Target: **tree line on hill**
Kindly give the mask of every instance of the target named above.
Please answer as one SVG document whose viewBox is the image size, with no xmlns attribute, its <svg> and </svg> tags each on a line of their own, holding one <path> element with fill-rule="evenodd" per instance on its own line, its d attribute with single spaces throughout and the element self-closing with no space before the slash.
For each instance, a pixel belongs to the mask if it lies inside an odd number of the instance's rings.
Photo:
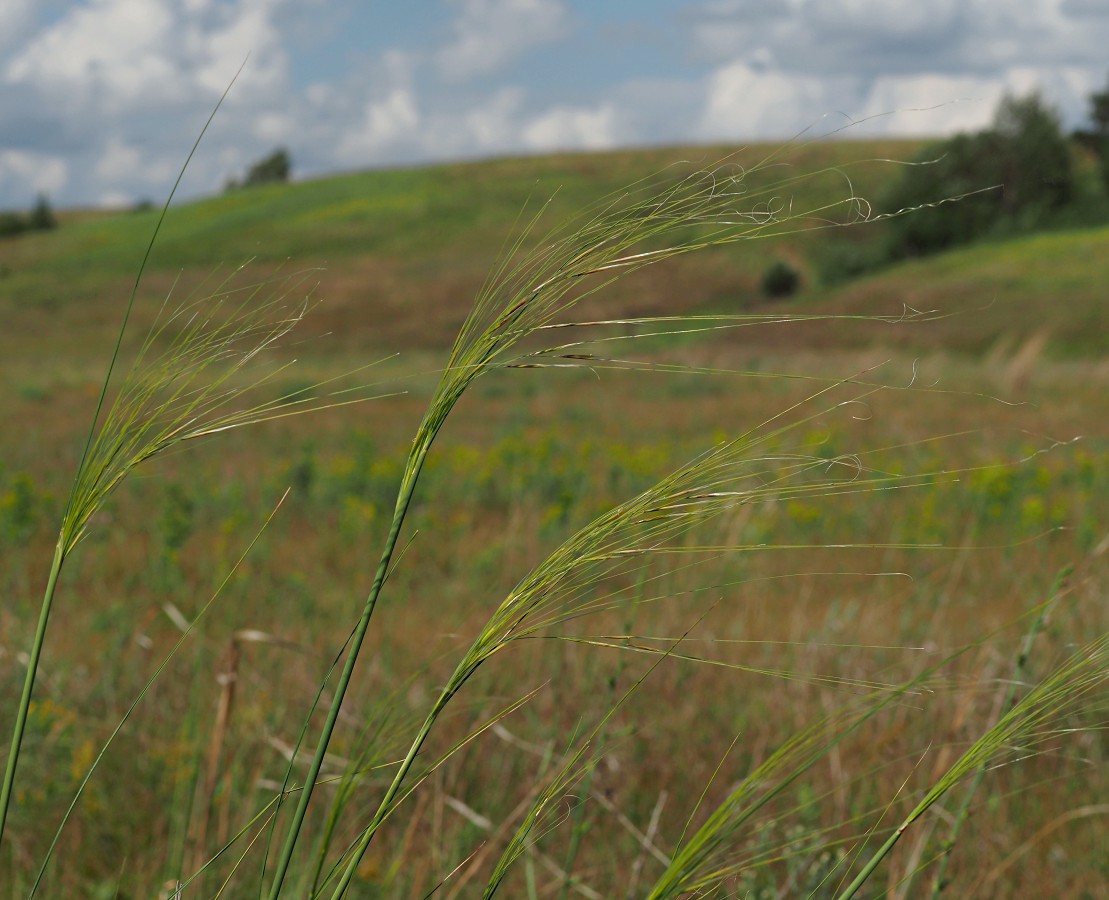
<svg viewBox="0 0 1109 900">
<path fill-rule="evenodd" d="M 48 198 L 44 193 L 40 193 L 31 209 L 25 213 L 17 211 L 0 211 L 0 239 L 17 236 L 28 232 L 49 230 L 57 227 L 57 220 Z M 274 152 L 252 164 L 242 179 L 229 179 L 224 190 L 229 191 L 261 185 L 288 182 L 291 172 L 291 159 L 287 148 L 278 148 Z M 153 206 L 150 201 L 140 201 L 135 207 L 136 211 L 149 209 Z"/>
<path fill-rule="evenodd" d="M 934 253 L 990 237 L 1004 237 L 1053 227 L 1098 225 L 1109 219 L 1109 87 L 1089 97 L 1089 127 L 1066 135 L 1058 112 L 1036 92 L 1022 97 L 1006 96 L 997 108 L 991 126 L 977 132 L 963 133 L 924 148 L 874 204 L 879 212 L 889 214 L 911 209 L 909 214 L 892 216 L 879 239 L 844 241 L 829 246 L 822 262 L 826 281 L 842 280 L 893 262 Z"/>
</svg>

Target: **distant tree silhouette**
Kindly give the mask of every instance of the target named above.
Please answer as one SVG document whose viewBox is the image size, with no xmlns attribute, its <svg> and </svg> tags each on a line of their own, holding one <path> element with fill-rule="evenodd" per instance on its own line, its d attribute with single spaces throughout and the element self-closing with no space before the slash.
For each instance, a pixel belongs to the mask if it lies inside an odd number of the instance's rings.
<svg viewBox="0 0 1109 900">
<path fill-rule="evenodd" d="M 288 182 L 291 170 L 291 160 L 288 151 L 284 148 L 279 148 L 270 155 L 252 165 L 240 186 L 247 187 L 268 184 Z"/>
<path fill-rule="evenodd" d="M 1103 183 L 1109 190 L 1109 86 L 1104 91 L 1091 94 L 1089 98 L 1091 130 L 1082 134 L 1088 141 L 1098 156 Z"/>
<path fill-rule="evenodd" d="M 29 213 L 25 215 L 15 212 L 0 212 L 0 237 L 9 237 L 35 230 L 49 230 L 57 227 L 57 221 L 45 194 L 40 193 L 37 197 L 35 205 Z"/>
<path fill-rule="evenodd" d="M 776 260 L 765 270 L 760 284 L 762 292 L 768 298 L 777 299 L 792 296 L 798 289 L 800 285 L 800 274 L 794 267 L 784 260 Z"/>
<path fill-rule="evenodd" d="M 57 227 L 57 221 L 45 193 L 39 193 L 28 219 L 29 228 L 33 230 L 49 230 Z"/>
</svg>

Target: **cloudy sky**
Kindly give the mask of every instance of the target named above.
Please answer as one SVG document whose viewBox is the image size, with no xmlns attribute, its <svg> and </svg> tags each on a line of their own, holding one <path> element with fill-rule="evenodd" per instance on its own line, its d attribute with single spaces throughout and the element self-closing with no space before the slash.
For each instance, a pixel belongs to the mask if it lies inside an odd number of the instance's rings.
<svg viewBox="0 0 1109 900">
<path fill-rule="evenodd" d="M 1083 123 L 1088 94 L 1109 84 L 1109 0 L 379 0 L 0 0 L 0 208 L 27 208 L 41 190 L 57 205 L 109 205 L 164 198 L 195 134 L 245 58 L 249 58 L 190 171 L 184 190 L 188 196 L 211 192 L 279 145 L 290 148 L 296 178 L 376 166 L 565 149 L 789 137 L 805 129 L 828 133 L 853 120 L 868 119 L 848 134 L 938 135 L 985 125 L 1002 93 L 1039 90 L 1059 108 L 1069 128 Z"/>
</svg>

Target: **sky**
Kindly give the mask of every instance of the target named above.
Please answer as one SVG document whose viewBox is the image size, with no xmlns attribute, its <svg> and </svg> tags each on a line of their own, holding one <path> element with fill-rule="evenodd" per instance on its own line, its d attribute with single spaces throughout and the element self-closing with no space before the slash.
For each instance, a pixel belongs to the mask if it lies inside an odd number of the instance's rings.
<svg viewBox="0 0 1109 900">
<path fill-rule="evenodd" d="M 186 175 L 182 196 L 212 194 L 278 147 L 289 149 L 296 179 L 367 168 L 565 150 L 593 150 L 632 146 L 753 141 L 839 133 L 844 136 L 941 136 L 987 126 L 1002 95 L 1040 91 L 1072 129 L 1085 123 L 1089 94 L 1109 85 L 1109 0 L 258 0 L 0 0 L 0 209 L 27 209 L 41 192 L 56 206 L 117 206 L 164 200 L 193 142 L 222 93 L 240 71 Z"/>
</svg>

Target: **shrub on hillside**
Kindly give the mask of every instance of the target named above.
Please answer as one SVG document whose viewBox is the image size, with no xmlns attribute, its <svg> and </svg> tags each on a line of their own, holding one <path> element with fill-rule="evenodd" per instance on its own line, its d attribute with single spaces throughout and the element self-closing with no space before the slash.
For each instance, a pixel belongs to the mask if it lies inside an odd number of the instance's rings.
<svg viewBox="0 0 1109 900">
<path fill-rule="evenodd" d="M 1080 133 L 1080 137 L 1085 138 L 1098 157 L 1101 176 L 1105 187 L 1109 190 L 1109 86 L 1104 91 L 1091 94 L 1089 98 L 1091 129 L 1087 132 Z"/>
<path fill-rule="evenodd" d="M 776 260 L 764 272 L 761 282 L 762 293 L 768 298 L 777 299 L 792 296 L 800 286 L 800 275 L 794 267 L 784 260 Z"/>
</svg>

